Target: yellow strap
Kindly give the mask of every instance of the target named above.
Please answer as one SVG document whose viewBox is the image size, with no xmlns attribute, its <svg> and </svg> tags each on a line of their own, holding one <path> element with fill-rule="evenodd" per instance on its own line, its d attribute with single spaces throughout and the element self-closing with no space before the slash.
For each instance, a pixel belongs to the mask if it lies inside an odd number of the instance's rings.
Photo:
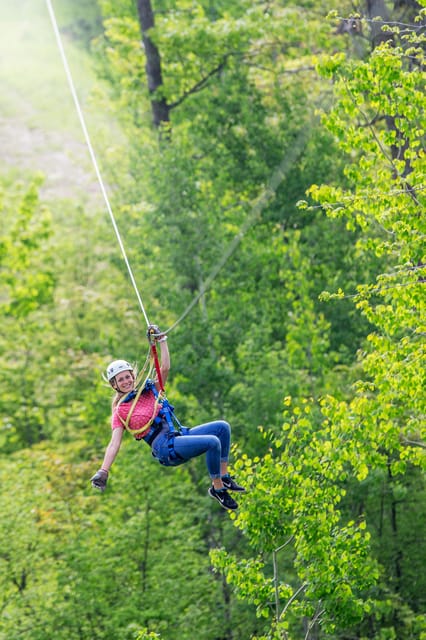
<svg viewBox="0 0 426 640">
<path fill-rule="evenodd" d="M 130 429 L 130 420 L 136 405 L 145 387 L 147 380 L 151 378 L 154 368 L 154 362 L 151 358 L 151 365 L 143 384 L 141 384 L 137 381 L 140 386 L 130 408 L 129 412 L 125 420 L 119 415 L 118 410 L 120 405 L 125 399 L 126 395 L 123 396 L 118 403 L 116 408 L 117 414 L 124 428 L 133 435 L 137 435 L 149 429 L 156 417 L 157 409 L 163 394 L 159 393 L 155 399 L 154 407 L 152 415 L 149 421 L 144 426 L 139 429 Z M 142 369 L 141 376 L 146 368 L 147 361 Z M 140 376 L 138 376 L 139 380 Z"/>
</svg>

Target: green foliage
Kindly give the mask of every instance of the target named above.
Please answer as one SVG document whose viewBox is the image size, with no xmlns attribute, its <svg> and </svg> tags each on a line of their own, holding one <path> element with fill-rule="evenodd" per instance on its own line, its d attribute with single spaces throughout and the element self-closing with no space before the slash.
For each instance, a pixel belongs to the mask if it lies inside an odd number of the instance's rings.
<svg viewBox="0 0 426 640">
<path fill-rule="evenodd" d="M 240 435 L 241 406 L 247 407 L 256 422 L 275 423 L 279 419 L 288 353 L 282 347 L 291 306 L 290 296 L 276 296 L 276 290 L 286 287 L 285 274 L 296 267 L 287 268 L 283 242 L 292 242 L 292 227 L 307 227 L 296 242 L 306 243 L 306 269 L 312 268 L 320 246 L 308 229 L 313 218 L 302 219 L 295 205 L 300 193 L 309 186 L 305 170 L 324 178 L 330 170 L 340 175 L 341 168 L 332 153 L 332 141 L 314 119 L 309 102 L 314 94 L 320 102 L 320 87 L 306 43 L 306 60 L 299 56 L 302 38 L 301 7 L 291 7 L 283 15 L 275 5 L 263 13 L 239 4 L 213 21 L 207 6 L 181 7 L 157 15 L 155 38 L 162 55 L 165 94 L 172 106 L 172 139 L 158 154 L 142 126 L 147 126 L 147 99 L 135 85 L 145 70 L 134 10 L 115 8 L 113 18 L 106 23 L 107 43 L 97 43 L 113 86 L 114 104 L 124 114 L 123 124 L 138 144 L 132 153 L 131 170 L 135 176 L 151 176 L 129 185 L 127 219 L 131 219 L 131 227 L 125 227 L 137 247 L 134 256 L 143 254 L 142 279 L 152 290 L 153 303 L 170 325 L 199 292 L 225 254 L 231 253 L 227 264 L 194 311 L 195 331 L 176 334 L 177 355 L 173 367 L 179 375 L 179 392 L 196 394 L 206 418 L 213 413 L 229 411 Z M 342 240 L 327 257 L 328 265 L 314 265 L 326 283 L 348 267 L 336 263 L 337 251 L 342 251 Z M 258 375 L 259 341 L 270 337 L 275 341 L 263 381 Z M 330 45 L 325 35 L 331 28 L 313 12 L 311 30 L 303 30 L 303 37 L 319 38 L 324 47 Z M 260 388 L 269 386 L 272 396 L 256 408 L 256 395 L 248 393 L 255 377 Z M 226 64 L 220 73 L 208 74 L 225 55 Z M 354 350 L 353 335 L 346 331 L 338 343 L 345 341 Z M 292 389 L 298 386 L 291 369 L 287 375 Z M 244 375 L 243 383 L 234 385 L 233 374 Z M 319 316 L 318 304 L 311 302 L 311 314 Z M 206 381 L 217 390 L 206 394 Z M 160 246 L 162 278 L 158 277 Z M 348 235 L 343 245 L 349 247 L 352 242 Z M 243 304 L 235 306 L 236 292 Z M 306 88 L 300 80 L 306 73 Z M 234 241 L 241 234 L 241 246 Z M 239 415 L 233 416 L 236 402 Z M 209 57 L 204 54 L 208 43 Z"/>
<path fill-rule="evenodd" d="M 154 479 L 158 467 L 145 447 L 125 446 L 122 457 L 110 479 L 109 491 L 103 495 L 94 493 L 87 481 L 95 461 L 86 457 L 86 441 L 77 442 L 54 450 L 44 445 L 12 457 L 2 465 L 1 482 L 3 489 L 1 504 L 2 513 L 1 536 L 10 542 L 0 555 L 2 620 L 0 624 L 0 638 L 17 638 L 24 632 L 29 639 L 54 636 L 58 638 L 102 638 L 107 635 L 126 640 L 132 639 L 144 628 L 150 628 L 151 637 L 172 638 L 178 636 L 190 640 L 196 627 L 201 637 L 213 638 L 208 611 L 212 605 L 220 602 L 220 583 L 210 579 L 208 550 L 202 536 L 208 508 L 199 498 L 185 469 L 163 476 L 160 487 Z M 176 503 L 176 486 L 180 486 L 180 500 Z M 217 533 L 223 527 L 217 519 Z"/>
<path fill-rule="evenodd" d="M 33 406 L 30 395 L 35 392 L 35 386 L 26 379 L 27 385 L 23 383 L 34 352 L 32 346 L 43 327 L 42 323 L 34 319 L 44 307 L 52 302 L 55 283 L 52 255 L 49 245 L 49 239 L 52 233 L 50 211 L 39 202 L 38 189 L 42 180 L 36 178 L 27 186 L 21 183 L 4 180 L 0 194 L 2 227 L 0 238 L 0 260 L 1 280 L 0 307 L 2 315 L 1 358 L 1 386 L 8 392 L 2 394 L 0 401 L 2 418 L 0 436 L 0 446 L 8 448 L 37 441 L 40 436 L 42 418 L 37 407 Z M 19 427 L 16 410 L 19 402 L 25 424 L 25 429 Z"/>
<path fill-rule="evenodd" d="M 345 151 L 352 153 L 352 161 L 345 170 L 349 188 L 322 186 L 309 189 L 331 216 L 346 217 L 348 228 L 362 230 L 357 246 L 360 256 L 371 249 L 387 259 L 395 274 L 379 276 L 375 287 L 360 286 L 356 303 L 377 330 L 369 336 L 370 349 L 359 356 L 365 373 L 353 389 L 353 398 L 343 402 L 326 395 L 320 403 L 320 416 L 313 403 L 297 403 L 284 425 L 281 439 L 266 432 L 272 448 L 260 459 L 243 458 L 237 465 L 254 488 L 235 520 L 257 551 L 273 553 L 285 548 L 296 575 L 291 575 L 294 586 L 290 587 L 274 573 L 275 599 L 275 637 L 298 637 L 297 623 L 303 615 L 331 635 L 362 620 L 370 620 L 369 637 L 410 637 L 418 621 L 422 628 L 422 618 L 414 616 L 421 604 L 415 597 L 412 610 L 399 604 L 397 618 L 392 622 L 384 613 L 389 597 L 384 588 L 379 598 L 372 588 L 386 572 L 395 572 L 396 592 L 401 592 L 403 538 L 399 534 L 402 495 L 406 495 L 404 479 L 410 469 L 424 466 L 424 351 L 419 337 L 423 330 L 425 309 L 422 280 L 424 221 L 420 213 L 422 196 L 413 185 L 421 185 L 424 178 L 423 152 L 419 150 L 424 128 L 424 93 L 420 91 L 420 67 L 404 68 L 405 50 L 382 45 L 366 62 L 345 61 L 344 55 L 322 65 L 325 72 L 341 79 L 336 84 L 337 104 L 325 120 Z M 375 517 L 367 521 L 362 509 L 355 521 L 343 516 L 348 478 L 363 483 L 369 475 L 388 472 L 395 493 L 389 514 L 393 539 L 398 540 L 394 559 L 380 566 L 375 559 L 370 544 Z M 261 591 L 262 578 L 244 569 L 245 562 L 224 553 L 213 558 L 242 595 L 257 603 L 260 614 L 266 611 L 273 594 Z M 419 482 L 424 496 L 424 482 L 416 471 L 411 471 Z M 382 561 L 385 557 L 379 543 L 374 551 Z M 381 618 L 383 633 L 372 621 Z M 287 601 L 282 607 L 280 588 Z M 421 57 L 420 48 L 409 53 Z M 415 109 L 408 107 L 412 95 Z M 271 584 L 266 573 L 263 583 Z"/>
<path fill-rule="evenodd" d="M 345 495 L 344 481 L 351 473 L 361 478 L 365 472 L 363 464 L 354 455 L 352 447 L 356 446 L 346 432 L 338 432 L 326 419 L 318 428 L 318 416 L 313 416 L 310 404 L 295 408 L 292 420 L 284 425 L 281 438 L 273 438 L 270 443 L 270 451 L 260 459 L 249 459 L 243 455 L 237 466 L 252 486 L 249 499 L 245 500 L 236 520 L 237 526 L 243 530 L 254 549 L 271 554 L 282 548 L 286 557 L 286 565 L 290 560 L 294 568 L 290 573 L 290 580 L 272 584 L 279 592 L 279 601 L 276 606 L 276 619 L 283 622 L 286 612 L 289 618 L 285 623 L 294 629 L 302 616 L 312 617 L 316 608 L 316 603 L 321 600 L 321 618 L 325 627 L 330 631 L 335 624 L 350 624 L 359 619 L 363 611 L 370 611 L 370 603 L 361 597 L 365 589 L 373 584 L 379 573 L 369 553 L 369 537 L 364 520 L 342 522 L 340 508 Z M 304 594 L 300 604 L 294 604 L 288 612 L 280 603 L 284 598 L 289 603 L 299 587 Z M 237 560 L 228 557 L 225 566 L 229 580 L 234 581 L 233 568 Z M 272 593 L 267 597 L 258 599 L 261 613 L 268 608 Z M 244 588 L 248 577 L 245 573 L 241 582 Z M 241 581 L 234 580 L 239 591 Z M 358 461 L 356 468 L 352 469 L 354 459 Z"/>
<path fill-rule="evenodd" d="M 362 361 L 367 378 L 373 382 L 373 386 L 360 385 L 358 397 L 352 402 L 355 414 L 361 414 L 373 437 L 379 427 L 381 445 L 383 445 L 383 433 L 387 433 L 385 451 L 421 465 L 421 449 L 401 449 L 401 441 L 409 445 L 412 433 L 421 441 L 424 412 L 421 390 L 423 383 L 421 363 L 424 357 L 421 336 L 424 325 L 424 303 L 422 271 L 424 260 L 424 221 L 421 212 L 423 195 L 416 187 L 424 182 L 424 154 L 421 148 L 424 126 L 425 99 L 421 86 L 420 66 L 424 55 L 419 47 L 410 51 L 410 64 L 408 67 L 404 48 L 384 45 L 374 51 L 368 63 L 345 64 L 335 71 L 340 79 L 337 90 L 340 99 L 329 119 L 329 126 L 342 140 L 342 147 L 360 150 L 359 160 L 348 167 L 347 174 L 352 184 L 350 191 L 326 187 L 312 190 L 330 203 L 331 215 L 346 216 L 351 226 L 358 225 L 364 230 L 358 246 L 360 252 L 372 250 L 378 255 L 386 256 L 389 272 L 378 276 L 376 285 L 358 287 L 357 305 L 378 331 L 368 338 L 373 347 Z M 349 119 L 363 123 L 368 127 L 342 126 Z M 402 471 L 405 465 L 401 462 L 394 465 Z M 340 202 L 337 213 L 335 202 Z"/>
<path fill-rule="evenodd" d="M 0 261 L 2 288 L 0 296 L 2 315 L 16 319 L 24 319 L 33 311 L 51 300 L 54 283 L 53 273 L 49 266 L 49 260 L 39 258 L 41 253 L 51 232 L 51 217 L 47 207 L 39 202 L 38 189 L 42 181 L 38 177 L 27 187 L 21 184 L 8 185 L 6 193 L 3 186 L 0 196 L 2 227 L 0 239 Z"/>
<path fill-rule="evenodd" d="M 89 48 L 90 43 L 94 37 L 98 35 L 102 29 L 101 15 L 97 0 L 75 0 L 71 6 L 66 2 L 59 0 L 54 5 L 55 12 L 58 21 L 64 33 L 78 43 L 83 44 L 85 48 Z"/>
<path fill-rule="evenodd" d="M 180 419 L 189 426 L 220 416 L 232 422 L 234 446 L 232 467 L 250 489 L 231 518 L 205 497 L 208 481 L 203 458 L 174 470 L 158 468 L 147 448 L 127 439 L 113 468 L 106 493 L 95 494 L 89 484 L 110 434 L 110 396 L 100 376 L 110 358 L 123 357 L 143 364 L 146 350 L 144 323 L 107 217 L 84 196 L 42 204 L 39 178 L 19 184 L 3 180 L 0 246 L 2 336 L 1 377 L 1 538 L 9 542 L 0 554 L 0 639 L 157 639 L 240 639 L 358 638 L 407 640 L 424 635 L 425 552 L 421 533 L 425 516 L 424 455 L 424 222 L 422 212 L 424 105 L 421 40 L 393 29 L 393 41 L 370 52 L 358 36 L 337 34 L 335 19 L 352 11 L 350 3 L 299 3 L 158 2 L 153 37 L 161 55 L 164 82 L 160 91 L 172 110 L 168 136 L 158 138 L 151 125 L 150 102 L 135 2 L 101 0 L 105 29 L 92 46 L 97 69 L 105 83 L 94 88 L 90 103 L 115 119 L 101 129 L 96 118 L 96 144 L 125 246 L 151 320 L 168 329 L 199 295 L 199 300 L 169 336 L 173 367 L 167 391 Z M 80 41 L 98 30 L 96 5 L 61 3 L 59 16 L 69 36 Z M 79 64 L 79 89 L 91 83 Z M 84 60 L 67 39 L 72 61 Z M 324 17 L 334 7 L 338 13 L 329 22 Z"/>
<path fill-rule="evenodd" d="M 155 640 L 156 638 L 160 638 L 161 636 L 154 632 L 149 632 L 146 628 L 138 633 L 136 640 Z"/>
</svg>

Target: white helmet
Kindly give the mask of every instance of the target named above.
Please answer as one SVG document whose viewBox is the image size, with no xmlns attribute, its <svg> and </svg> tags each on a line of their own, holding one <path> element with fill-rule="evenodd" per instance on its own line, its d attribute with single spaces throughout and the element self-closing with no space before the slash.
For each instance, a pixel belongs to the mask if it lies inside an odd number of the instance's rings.
<svg viewBox="0 0 426 640">
<path fill-rule="evenodd" d="M 107 368 L 107 380 L 110 381 L 118 374 L 123 371 L 133 371 L 133 366 L 128 362 L 124 360 L 117 360 L 110 363 Z"/>
</svg>

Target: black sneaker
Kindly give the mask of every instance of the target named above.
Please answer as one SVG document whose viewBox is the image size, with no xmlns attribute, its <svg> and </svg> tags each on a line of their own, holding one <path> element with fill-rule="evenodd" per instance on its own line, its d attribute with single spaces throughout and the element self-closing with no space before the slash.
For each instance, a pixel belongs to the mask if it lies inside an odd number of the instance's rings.
<svg viewBox="0 0 426 640">
<path fill-rule="evenodd" d="M 208 490 L 209 495 L 213 498 L 217 500 L 224 509 L 234 510 L 238 508 L 238 504 L 228 493 L 226 489 L 216 490 L 212 485 Z"/>
<path fill-rule="evenodd" d="M 225 488 L 229 491 L 233 491 L 242 493 L 246 491 L 246 489 L 238 484 L 234 479 L 232 476 L 228 475 L 229 476 L 223 476 L 222 479 L 223 484 Z"/>
</svg>

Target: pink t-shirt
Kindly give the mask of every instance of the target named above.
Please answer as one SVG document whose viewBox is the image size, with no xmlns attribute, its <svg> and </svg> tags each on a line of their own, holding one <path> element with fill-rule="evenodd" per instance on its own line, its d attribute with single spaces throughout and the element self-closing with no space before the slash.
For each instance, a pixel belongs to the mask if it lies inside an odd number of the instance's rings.
<svg viewBox="0 0 426 640">
<path fill-rule="evenodd" d="M 143 429 L 144 426 L 157 416 L 161 408 L 161 403 L 155 407 L 155 396 L 152 390 L 144 390 L 140 396 L 132 412 L 129 424 L 129 429 L 138 430 Z M 119 404 L 112 414 L 111 422 L 111 426 L 113 430 L 117 428 L 125 428 L 119 417 L 125 421 L 133 404 L 133 400 L 130 401 Z M 149 425 L 146 430 L 139 433 L 135 436 L 139 439 L 143 437 L 149 430 Z"/>
</svg>

